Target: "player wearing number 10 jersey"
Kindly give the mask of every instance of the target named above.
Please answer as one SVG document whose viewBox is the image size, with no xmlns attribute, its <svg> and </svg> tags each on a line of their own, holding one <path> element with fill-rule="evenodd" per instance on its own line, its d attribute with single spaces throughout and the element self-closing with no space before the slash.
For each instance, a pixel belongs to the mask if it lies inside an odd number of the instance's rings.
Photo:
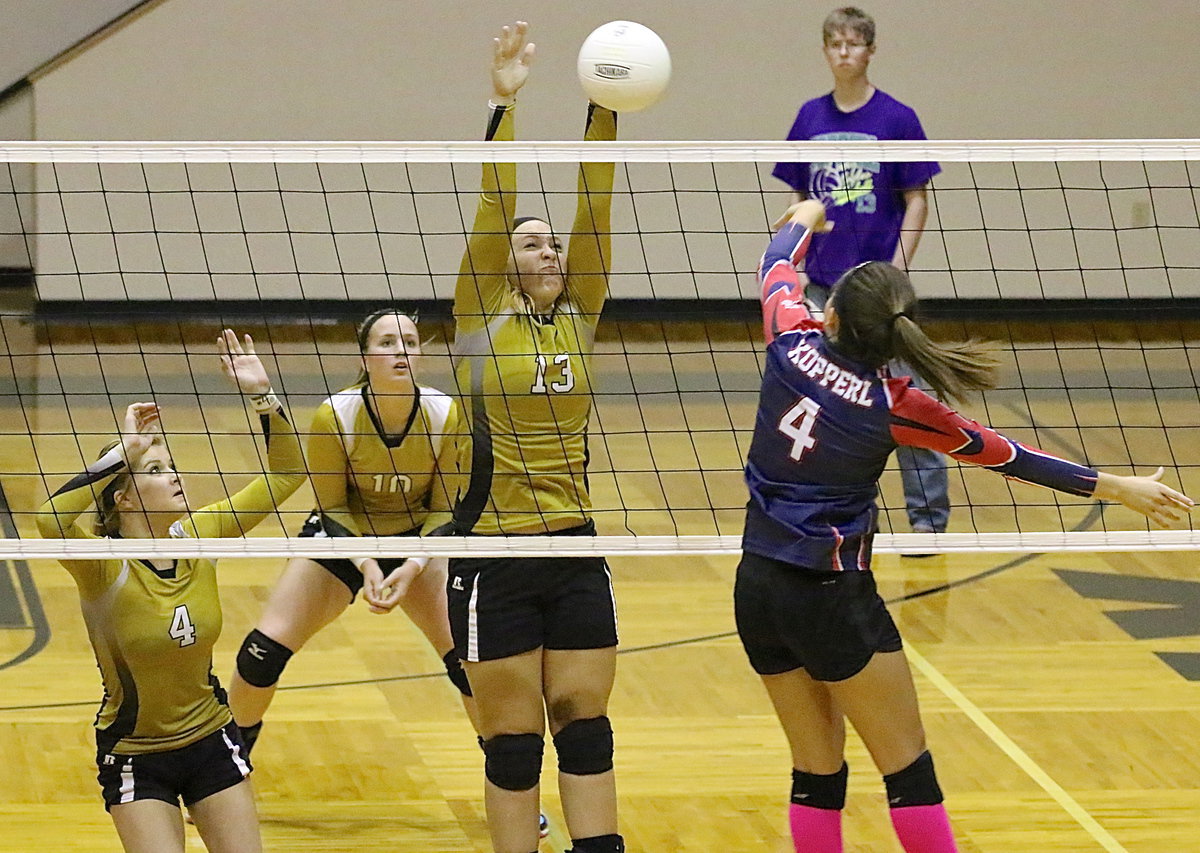
<svg viewBox="0 0 1200 853">
<path fill-rule="evenodd" d="M 298 534 L 304 538 L 380 536 L 417 536 L 448 523 L 454 489 L 459 408 L 448 395 L 418 382 L 421 342 L 415 320 L 391 307 L 370 313 L 358 327 L 359 375 L 353 384 L 323 401 L 312 420 L 306 451 L 316 507 Z M 342 559 L 295 557 L 287 563 L 255 627 L 244 638 L 230 684 L 229 703 L 248 749 L 258 742 L 265 714 L 294 655 L 350 606 L 360 589 L 374 612 L 386 612 L 400 605 L 442 659 L 470 714 L 470 687 L 453 648 L 446 605 L 446 560 L 402 555 Z"/>
<path fill-rule="evenodd" d="M 768 690 L 792 749 L 793 781 L 789 817 L 796 851 L 841 852 L 841 815 L 846 793 L 845 719 L 851 720 L 884 778 L 893 826 L 907 853 L 952 853 L 956 848 L 921 723 L 916 696 L 898 631 L 875 588 L 871 566 L 871 541 L 876 529 L 876 485 L 888 457 L 899 444 L 926 447 L 1006 475 L 1076 495 L 1115 499 L 1161 523 L 1171 520 L 1192 501 L 1151 477 L 1120 477 L 1100 473 L 1021 444 L 960 415 L 911 385 L 909 378 L 889 376 L 885 364 L 899 356 L 946 399 L 962 399 L 969 391 L 992 387 L 995 360 L 972 344 L 944 345 L 931 341 L 912 318 L 917 300 L 907 276 L 892 265 L 874 261 L 848 270 L 832 290 L 823 325 L 809 315 L 796 271 L 813 233 L 826 226 L 821 201 L 796 204 L 762 259 L 760 274 L 767 351 L 757 419 L 745 473 L 750 493 L 734 598 L 738 632 L 752 665 Z"/>
</svg>

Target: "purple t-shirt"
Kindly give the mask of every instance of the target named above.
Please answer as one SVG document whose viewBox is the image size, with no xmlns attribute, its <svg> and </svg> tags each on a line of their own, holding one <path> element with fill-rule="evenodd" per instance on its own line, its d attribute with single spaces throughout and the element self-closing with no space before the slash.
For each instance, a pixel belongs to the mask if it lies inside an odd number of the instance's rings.
<svg viewBox="0 0 1200 853">
<path fill-rule="evenodd" d="M 826 206 L 828 218 L 836 225 L 830 233 L 814 235 L 805 266 L 811 281 L 831 287 L 846 270 L 862 262 L 874 260 L 891 261 L 895 253 L 904 212 L 903 191 L 921 187 L 942 169 L 934 162 L 782 163 L 777 164 L 772 174 L 809 197 L 822 200 Z M 922 140 L 927 139 L 915 111 L 878 89 L 868 102 L 857 110 L 845 114 L 837 108 L 832 93 L 806 102 L 801 108 L 787 138 L 791 140 L 835 141 L 862 140 Z"/>
</svg>

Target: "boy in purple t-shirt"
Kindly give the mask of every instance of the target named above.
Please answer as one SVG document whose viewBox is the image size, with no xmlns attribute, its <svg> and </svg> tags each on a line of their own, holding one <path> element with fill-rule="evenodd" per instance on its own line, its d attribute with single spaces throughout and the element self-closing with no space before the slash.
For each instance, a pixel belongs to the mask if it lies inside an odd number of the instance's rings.
<svg viewBox="0 0 1200 853">
<path fill-rule="evenodd" d="M 796 190 L 797 199 L 812 198 L 822 200 L 835 227 L 828 233 L 814 235 L 804 270 L 811 284 L 805 292 L 816 308 L 822 308 L 829 290 L 843 273 L 860 262 L 883 260 L 907 271 L 919 243 L 928 212 L 925 184 L 941 170 L 936 162 L 778 163 L 772 173 Z M 803 104 L 788 135 L 788 140 L 922 140 L 927 139 L 915 111 L 870 84 L 866 72 L 875 49 L 875 24 L 871 17 L 853 6 L 831 12 L 823 26 L 824 54 L 834 76 L 834 91 Z M 948 479 L 944 459 L 934 451 L 905 447 L 897 450 L 910 525 L 915 532 L 944 532 L 949 519 Z M 896 374 L 912 374 L 905 365 L 892 365 Z"/>
</svg>

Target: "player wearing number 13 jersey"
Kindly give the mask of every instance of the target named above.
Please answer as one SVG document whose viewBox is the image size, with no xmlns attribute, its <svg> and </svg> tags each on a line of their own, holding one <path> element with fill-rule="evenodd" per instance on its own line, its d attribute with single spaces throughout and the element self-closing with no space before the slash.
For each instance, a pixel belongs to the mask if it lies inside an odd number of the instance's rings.
<svg viewBox="0 0 1200 853">
<path fill-rule="evenodd" d="M 461 465 L 471 476 L 454 515 L 459 532 L 486 535 L 556 532 L 586 523 L 591 506 L 586 483 L 587 427 L 591 409 L 590 365 L 597 323 L 607 294 L 610 245 L 609 223 L 613 165 L 584 163 L 580 170 L 578 208 L 570 239 L 569 266 L 564 245 L 543 220 L 531 217 L 515 218 L 516 165 L 485 163 L 478 212 L 455 289 L 455 373 L 471 429 L 460 449 Z M 587 140 L 615 137 L 615 113 L 593 105 L 588 112 Z M 512 140 L 514 105 L 493 107 L 488 139 Z"/>
<path fill-rule="evenodd" d="M 793 763 L 790 823 L 796 851 L 842 851 L 840 814 L 845 800 L 847 769 L 843 756 L 846 718 L 854 724 L 884 779 L 893 826 L 906 853 L 952 853 L 956 848 L 920 719 L 916 695 L 897 629 L 877 592 L 871 570 L 871 541 L 876 529 L 876 484 L 889 455 L 900 444 L 931 448 L 1011 477 L 1076 495 L 1115 499 L 1163 523 L 1192 501 L 1150 477 L 1118 477 L 1097 472 L 1011 440 L 956 413 L 903 379 L 889 376 L 885 364 L 899 356 L 945 398 L 962 399 L 969 391 L 992 387 L 995 361 L 973 344 L 941 345 L 928 339 L 913 318 L 917 298 L 906 275 L 892 265 L 874 261 L 848 270 L 833 288 L 822 325 L 809 315 L 796 271 L 812 234 L 826 226 L 821 201 L 796 204 L 762 259 L 760 274 L 767 353 L 756 424 L 745 473 L 750 497 L 734 596 L 738 633 L 752 665 L 768 690 L 791 746 Z"/>
<path fill-rule="evenodd" d="M 516 218 L 517 166 L 484 163 L 477 213 L 455 287 L 455 368 L 466 423 L 458 463 L 465 476 L 454 511 L 454 533 L 488 536 L 538 535 L 594 535 L 587 481 L 587 430 L 591 409 L 591 361 L 597 324 L 607 293 L 611 235 L 610 216 L 614 164 L 584 162 L 579 168 L 577 210 L 567 250 L 548 222 L 539 217 Z M 603 557 L 518 558 L 500 556 L 450 559 L 448 598 L 452 633 L 478 704 L 485 757 L 485 800 L 494 849 L 529 852 L 538 846 L 538 788 L 547 718 L 558 755 L 560 791 L 571 825 L 593 830 L 570 845 L 579 853 L 617 853 L 624 848 L 617 829 L 612 732 L 606 709 L 615 674 L 616 620 L 610 577 Z M 519 22 L 493 42 L 493 98 L 487 134 L 488 140 L 512 140 L 516 92 L 525 82 L 535 47 L 525 41 L 526 24 Z M 616 114 L 592 104 L 587 113 L 586 140 L 615 139 Z"/>
<path fill-rule="evenodd" d="M 214 563 L 210 558 L 179 559 L 74 559 L 62 561 L 78 586 L 84 618 L 103 681 L 104 697 L 95 721 L 99 775 L 104 799 L 127 849 L 184 850 L 179 800 L 189 807 L 205 841 L 217 849 L 235 849 L 222 841 L 237 837 L 239 850 L 259 850 L 257 820 L 248 786 L 241 783 L 251 770 L 220 684 L 212 672 L 212 651 L 223 625 Z M 301 447 L 247 335 L 246 349 L 228 329 L 219 339 L 224 372 L 234 380 L 258 413 L 267 443 L 267 471 L 228 498 L 196 510 L 189 509 L 184 486 L 158 429 L 159 413 L 154 403 L 134 403 L 126 411 L 121 438 L 106 448 L 100 459 L 52 495 L 39 511 L 36 522 L 43 537 L 76 539 L 240 537 L 264 520 L 307 479 Z M 94 502 L 99 516 L 92 531 L 76 521 Z"/>
</svg>

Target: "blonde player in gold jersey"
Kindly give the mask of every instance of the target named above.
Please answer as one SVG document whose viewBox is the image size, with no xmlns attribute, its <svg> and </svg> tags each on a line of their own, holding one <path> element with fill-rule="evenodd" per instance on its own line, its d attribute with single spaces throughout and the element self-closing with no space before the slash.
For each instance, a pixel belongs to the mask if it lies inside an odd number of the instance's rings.
<svg viewBox="0 0 1200 853">
<path fill-rule="evenodd" d="M 307 458 L 317 506 L 300 533 L 301 537 L 418 535 L 449 524 L 459 420 L 458 406 L 448 395 L 417 383 L 413 368 L 422 351 L 417 326 L 411 318 L 390 308 L 370 314 L 359 326 L 357 338 L 362 361 L 361 374 L 353 384 L 324 401 L 314 417 L 307 443 Z M 310 638 L 344 612 L 361 589 L 374 612 L 387 612 L 398 604 L 442 657 L 451 680 L 461 692 L 469 714 L 474 711 L 469 684 L 453 648 L 446 606 L 446 560 L 403 558 L 293 559 L 287 564 L 256 626 L 243 641 L 230 687 L 230 705 L 248 748 L 253 746 L 286 663 Z"/>
<path fill-rule="evenodd" d="M 468 419 L 458 465 L 470 476 L 455 508 L 454 532 L 475 535 L 594 535 L 586 478 L 586 434 L 591 408 L 590 363 L 597 323 L 608 289 L 612 163 L 581 166 L 577 213 L 570 239 L 569 259 L 559 238 L 542 218 L 515 219 L 516 166 L 485 164 L 478 210 L 456 287 L 456 375 Z M 603 558 L 500 558 L 451 559 L 449 601 L 454 639 L 476 697 L 486 757 L 485 799 L 492 842 L 497 853 L 531 853 L 538 845 L 539 781 L 547 716 L 558 759 L 561 798 L 575 853 L 617 853 L 625 848 L 617 826 L 612 731 L 606 710 L 615 675 L 616 617 L 610 577 Z M 515 95 L 526 81 L 534 50 L 522 21 L 495 39 L 492 75 L 494 93 L 487 139 L 512 140 Z M 616 114 L 592 104 L 588 112 L 587 140 L 615 139 Z"/>
<path fill-rule="evenodd" d="M 223 626 L 214 563 L 208 559 L 81 559 L 62 562 L 78 585 L 84 618 L 102 676 L 105 696 L 96 719 L 98 777 L 106 804 L 127 853 L 184 853 L 185 841 L 179 801 L 188 807 L 207 849 L 213 853 L 257 853 L 262 849 L 255 806 L 246 777 L 251 769 L 219 683 L 211 673 L 212 650 Z M 133 403 L 125 413 L 121 439 L 105 448 L 100 459 L 54 494 L 39 510 L 36 523 L 46 539 L 239 537 L 262 521 L 306 480 L 302 449 L 247 335 L 244 348 L 231 330 L 218 337 L 222 367 L 259 414 L 267 444 L 268 471 L 231 497 L 198 510 L 190 510 L 182 482 L 159 431 L 159 411 L 154 403 Z M 98 516 L 93 530 L 84 529 L 77 520 L 95 502 Z"/>
</svg>

